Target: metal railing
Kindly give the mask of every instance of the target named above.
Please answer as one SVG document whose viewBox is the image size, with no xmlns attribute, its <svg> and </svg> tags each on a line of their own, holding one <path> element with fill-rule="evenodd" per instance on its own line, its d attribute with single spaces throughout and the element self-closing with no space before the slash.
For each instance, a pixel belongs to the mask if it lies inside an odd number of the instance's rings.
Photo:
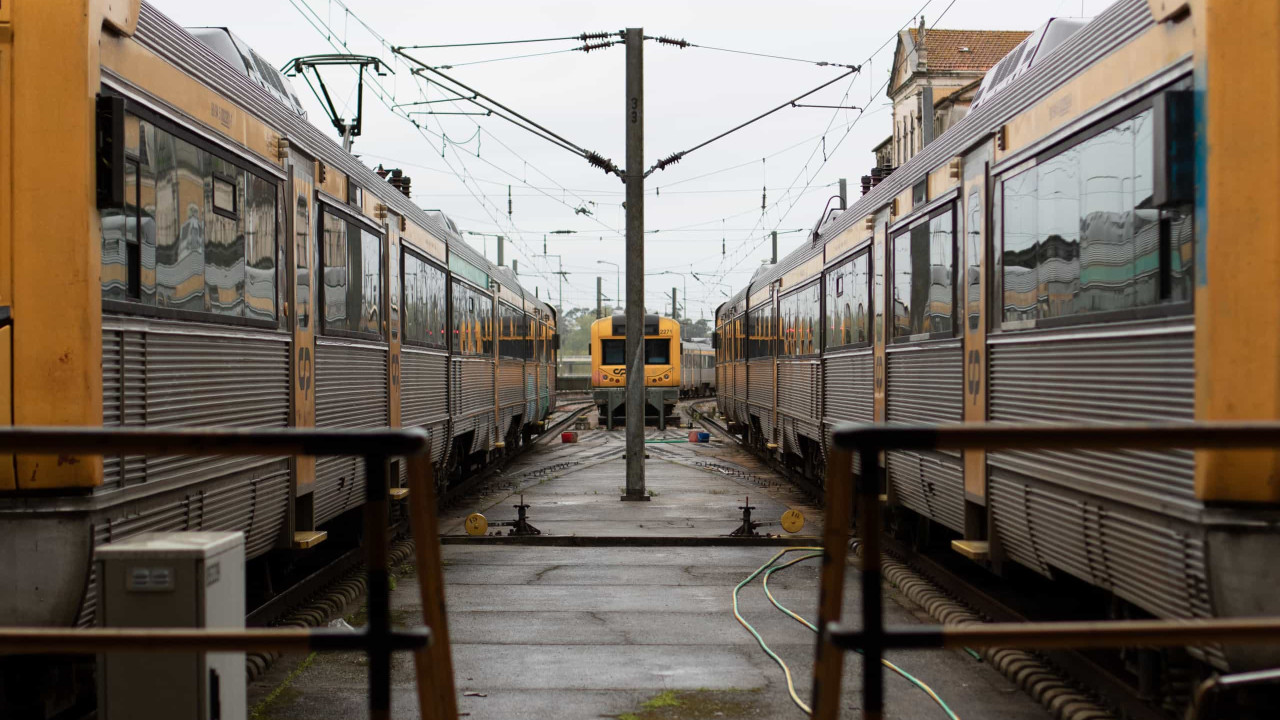
<svg viewBox="0 0 1280 720">
<path fill-rule="evenodd" d="M 1280 447 L 1280 422 L 1236 423 L 1214 422 L 1160 425 L 1142 424 L 1098 426 L 1056 425 L 1018 426 L 987 424 L 929 426 L 845 426 L 833 430 L 833 450 L 827 459 L 824 552 L 819 600 L 819 637 L 813 676 L 812 709 L 816 720 L 835 720 L 839 714 L 844 651 L 862 651 L 863 718 L 878 720 L 883 717 L 883 653 L 887 649 L 1019 647 L 1030 649 L 1147 646 L 1182 646 L 1224 641 L 1233 644 L 1264 644 L 1280 642 L 1280 618 L 1266 617 L 1168 621 L 1160 620 L 1030 623 L 994 623 L 981 625 L 884 627 L 881 590 L 880 489 L 884 472 L 882 452 L 896 450 L 1071 450 L 1255 449 Z M 857 501 L 857 531 L 863 551 L 860 566 L 861 628 L 852 628 L 840 623 L 855 490 Z M 853 451 L 862 459 L 862 472 L 855 481 L 852 471 Z"/>
<path fill-rule="evenodd" d="M 0 652 L 31 654 L 92 654 L 108 652 L 242 651 L 281 652 L 363 650 L 368 658 L 368 699 L 370 720 L 390 718 L 392 651 L 413 651 L 420 708 L 422 718 L 452 720 L 458 717 L 444 603 L 443 576 L 427 435 L 421 430 L 346 430 L 282 429 L 278 430 L 18 427 L 0 429 L 0 454 L 34 455 L 337 456 L 363 456 L 366 470 L 363 543 L 366 551 L 368 624 L 363 631 L 300 628 L 235 630 L 0 627 Z M 404 456 L 408 462 L 410 514 L 425 627 L 395 630 L 391 627 L 389 573 L 389 460 Z"/>
</svg>

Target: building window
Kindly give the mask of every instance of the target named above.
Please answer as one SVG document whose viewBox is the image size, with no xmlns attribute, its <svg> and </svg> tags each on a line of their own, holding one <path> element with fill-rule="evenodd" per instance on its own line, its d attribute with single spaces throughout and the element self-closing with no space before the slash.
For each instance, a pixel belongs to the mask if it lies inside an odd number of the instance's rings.
<svg viewBox="0 0 1280 720">
<path fill-rule="evenodd" d="M 1189 301 L 1191 297 L 1192 255 L 1192 215 L 1190 207 L 1162 211 L 1151 207 L 1154 162 L 1151 110 L 1147 110 L 1078 142 L 1003 182 L 1002 318 L 1005 323 L 1044 320 L 1150 307 L 1163 301 Z"/>
<path fill-rule="evenodd" d="M 921 339 L 951 335 L 953 331 L 955 252 L 953 212 L 949 206 L 896 235 L 893 240 L 893 291 L 894 315 L 893 336 L 894 340 Z"/>
</svg>

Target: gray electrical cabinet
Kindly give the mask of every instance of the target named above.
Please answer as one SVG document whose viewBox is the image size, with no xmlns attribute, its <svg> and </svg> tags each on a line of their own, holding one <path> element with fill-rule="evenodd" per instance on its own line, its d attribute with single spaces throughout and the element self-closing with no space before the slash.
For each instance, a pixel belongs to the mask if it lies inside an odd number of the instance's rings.
<svg viewBox="0 0 1280 720">
<path fill-rule="evenodd" d="M 113 628 L 202 628 L 243 629 L 245 616 L 244 539 L 239 532 L 179 532 L 171 533 L 147 533 L 97 548 L 94 558 L 100 590 L 99 625 Z M 99 720 L 247 720 L 244 653 L 110 653 L 99 657 Z"/>
</svg>

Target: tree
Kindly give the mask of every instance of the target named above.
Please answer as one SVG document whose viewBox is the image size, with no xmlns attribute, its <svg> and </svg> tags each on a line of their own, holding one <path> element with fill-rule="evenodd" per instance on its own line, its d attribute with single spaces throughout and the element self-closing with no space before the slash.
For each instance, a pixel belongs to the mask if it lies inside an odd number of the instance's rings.
<svg viewBox="0 0 1280 720">
<path fill-rule="evenodd" d="M 596 321 L 594 308 L 581 308 L 575 307 L 565 312 L 560 321 L 559 332 L 561 336 L 560 352 L 561 356 L 585 356 L 589 354 L 590 332 L 591 325 Z M 610 317 L 612 313 L 612 307 L 604 306 L 604 317 Z"/>
</svg>

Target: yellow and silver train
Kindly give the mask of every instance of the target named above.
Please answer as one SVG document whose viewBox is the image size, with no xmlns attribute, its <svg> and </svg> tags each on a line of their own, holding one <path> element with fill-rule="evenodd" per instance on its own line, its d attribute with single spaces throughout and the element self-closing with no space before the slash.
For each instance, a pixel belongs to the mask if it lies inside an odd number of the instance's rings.
<svg viewBox="0 0 1280 720">
<path fill-rule="evenodd" d="M 18 0 L 0 5 L 0 421 L 14 425 L 376 428 L 417 426 L 427 430 L 440 483 L 517 446 L 540 428 L 555 404 L 556 315 L 552 308 L 524 290 L 508 268 L 493 266 L 466 244 L 444 216 L 427 212 L 306 120 L 281 74 L 238 39 L 220 27 L 189 32 L 138 0 Z M 0 616 L 9 625 L 94 625 L 98 589 L 91 562 L 96 547 L 145 531 L 218 530 L 243 531 L 254 579 L 249 585 L 251 607 L 275 569 L 292 564 L 296 545 L 314 543 L 363 503 L 363 464 L 356 459 L 237 459 L 218 462 L 180 458 L 21 456 L 0 461 Z M 403 483 L 403 468 L 393 468 L 393 484 Z"/>
<path fill-rule="evenodd" d="M 680 367 L 680 388 L 682 397 L 708 397 L 715 394 L 715 352 L 710 338 L 682 340 Z"/>
<path fill-rule="evenodd" d="M 1280 419 L 1280 219 L 1275 200 L 1280 194 L 1280 6 L 1272 0 L 1119 0 L 1052 49 L 1021 46 L 993 69 L 973 110 L 815 233 L 814 238 L 757 276 L 717 310 L 719 409 L 748 441 L 807 475 L 819 490 L 832 427 L 838 423 L 1092 423 Z M 1015 564 L 1067 584 L 1097 614 L 1187 619 L 1280 613 L 1280 513 L 1280 456 L 1276 452 L 1178 451 L 1128 452 L 889 452 L 886 487 L 891 526 L 950 541 L 999 572 Z M 1210 645 L 1191 649 L 1203 669 L 1250 668 L 1277 659 L 1237 648 Z"/>
<path fill-rule="evenodd" d="M 671 318 L 647 314 L 644 318 L 644 340 L 642 349 L 645 371 L 646 422 L 653 422 L 663 429 L 681 395 L 681 344 L 679 323 Z M 615 424 L 625 422 L 626 350 L 625 314 L 617 313 L 611 317 L 596 320 L 591 326 L 590 348 L 591 362 L 591 388 L 601 423 L 612 429 Z"/>
</svg>

